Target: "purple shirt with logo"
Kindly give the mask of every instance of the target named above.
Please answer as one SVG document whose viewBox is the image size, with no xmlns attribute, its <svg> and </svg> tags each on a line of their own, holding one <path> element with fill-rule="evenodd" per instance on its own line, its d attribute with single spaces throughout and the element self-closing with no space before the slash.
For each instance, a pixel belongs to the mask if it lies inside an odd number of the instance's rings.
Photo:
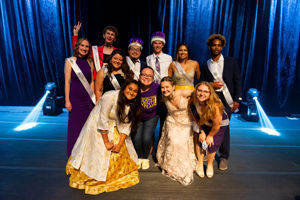
<svg viewBox="0 0 300 200">
<path fill-rule="evenodd" d="M 158 90 L 160 86 L 160 85 L 156 83 L 152 83 L 149 90 L 141 93 L 141 103 L 142 119 L 143 121 L 148 120 L 156 116 L 157 114 L 156 109 L 157 111 L 158 100 L 159 100 L 157 96 L 158 94 Z"/>
</svg>

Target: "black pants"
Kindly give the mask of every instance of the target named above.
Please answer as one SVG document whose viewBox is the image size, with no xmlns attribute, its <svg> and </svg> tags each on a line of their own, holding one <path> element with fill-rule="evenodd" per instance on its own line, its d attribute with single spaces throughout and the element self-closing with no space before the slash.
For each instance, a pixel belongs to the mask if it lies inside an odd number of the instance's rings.
<svg viewBox="0 0 300 200">
<path fill-rule="evenodd" d="M 219 149 L 220 158 L 224 158 L 224 159 L 228 160 L 230 153 L 230 130 L 229 126 L 228 126 L 224 134 L 224 138 L 222 143 Z M 226 107 L 224 108 L 228 116 L 229 120 L 231 119 L 231 113 L 232 115 L 231 109 L 230 107 Z"/>
</svg>

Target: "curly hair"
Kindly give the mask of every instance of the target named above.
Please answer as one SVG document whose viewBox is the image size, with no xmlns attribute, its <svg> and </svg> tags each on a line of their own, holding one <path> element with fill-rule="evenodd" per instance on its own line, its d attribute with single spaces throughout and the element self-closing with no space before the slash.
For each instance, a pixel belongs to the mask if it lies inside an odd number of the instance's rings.
<svg viewBox="0 0 300 200">
<path fill-rule="evenodd" d="M 226 43 L 226 40 L 224 36 L 220 34 L 214 34 L 210 35 L 206 42 L 208 48 L 209 47 L 212 45 L 213 40 L 218 39 L 221 41 L 222 45 L 222 47 L 224 47 Z"/>
<path fill-rule="evenodd" d="M 87 41 L 89 44 L 89 50 L 87 55 L 82 58 L 87 59 L 91 59 L 91 50 L 92 52 L 91 44 L 88 39 L 84 38 L 80 38 L 75 45 L 74 49 L 73 50 L 73 55 L 74 57 L 78 57 L 79 55 L 79 47 L 83 41 Z"/>
<path fill-rule="evenodd" d="M 111 62 L 113 56 L 117 54 L 121 55 L 122 57 L 122 62 L 121 69 L 125 76 L 125 79 L 132 79 L 134 76 L 134 74 L 130 69 L 126 61 L 126 57 L 124 51 L 120 49 L 114 49 L 112 53 L 109 58 L 109 62 L 107 67 L 108 71 L 107 74 L 108 72 L 109 77 L 111 77 L 111 73 L 112 73 L 114 67 L 113 66 Z"/>
<path fill-rule="evenodd" d="M 181 46 L 185 46 L 186 47 L 188 52 L 188 56 L 187 60 L 191 59 L 190 58 L 189 51 L 190 53 L 188 45 L 184 43 L 182 43 L 178 45 L 177 48 L 176 52 L 175 61 L 180 62 L 180 59 L 178 53 L 179 49 Z"/>
<path fill-rule="evenodd" d="M 122 87 L 119 94 L 117 104 L 117 116 L 120 122 L 127 123 L 131 122 L 131 130 L 132 132 L 136 131 L 139 121 L 140 123 L 141 115 L 141 96 L 140 85 L 137 80 L 132 79 L 128 79 Z M 127 99 L 124 93 L 126 87 L 131 84 L 134 84 L 138 86 L 138 91 L 137 95 L 134 99 L 130 100 Z M 129 105 L 130 108 L 128 113 L 126 116 L 125 109 L 125 105 Z"/>
<path fill-rule="evenodd" d="M 202 125 L 208 122 L 214 118 L 215 118 L 217 110 L 218 110 L 222 113 L 224 109 L 224 107 L 221 101 L 218 96 L 215 92 L 212 86 L 207 82 L 200 82 L 202 83 L 198 83 L 195 87 L 195 91 L 192 94 L 189 104 L 194 104 L 200 116 L 200 120 L 196 122 L 200 125 Z M 210 92 L 210 95 L 208 99 L 202 104 L 200 105 L 204 105 L 203 106 L 200 112 L 200 106 L 199 102 L 197 98 L 197 89 L 202 85 L 204 85 L 208 87 Z"/>
</svg>

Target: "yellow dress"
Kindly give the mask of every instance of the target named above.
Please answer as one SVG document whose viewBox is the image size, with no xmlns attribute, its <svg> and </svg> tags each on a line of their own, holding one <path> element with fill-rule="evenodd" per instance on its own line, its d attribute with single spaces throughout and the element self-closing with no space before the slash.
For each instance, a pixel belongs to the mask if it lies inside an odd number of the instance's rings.
<svg viewBox="0 0 300 200">
<path fill-rule="evenodd" d="M 139 178 L 137 161 L 137 157 L 131 142 L 130 137 L 126 138 L 125 142 L 121 148 L 119 153 L 116 153 L 106 150 L 100 133 L 91 129 L 92 124 L 95 124 L 95 117 L 91 116 L 86 123 L 74 147 L 71 155 L 66 166 L 66 174 L 70 175 L 69 182 L 70 187 L 81 189 L 84 189 L 86 194 L 91 194 L 95 195 L 104 192 L 110 192 L 129 187 L 139 183 Z M 108 95 L 102 97 L 103 101 L 101 103 L 106 102 L 106 108 L 104 109 L 99 108 L 100 105 L 96 105 L 96 110 L 91 112 L 91 115 L 95 115 L 99 110 L 103 112 L 100 116 L 105 116 L 105 113 L 112 119 L 115 117 L 115 105 L 118 95 L 116 92 L 108 92 Z M 109 139 L 115 144 L 119 143 L 120 135 L 118 129 L 121 133 L 130 134 L 126 130 L 128 124 L 125 126 L 120 123 L 112 123 L 113 120 L 109 120 L 103 119 L 98 127 L 105 123 L 113 127 L 108 127 L 109 131 Z"/>
</svg>

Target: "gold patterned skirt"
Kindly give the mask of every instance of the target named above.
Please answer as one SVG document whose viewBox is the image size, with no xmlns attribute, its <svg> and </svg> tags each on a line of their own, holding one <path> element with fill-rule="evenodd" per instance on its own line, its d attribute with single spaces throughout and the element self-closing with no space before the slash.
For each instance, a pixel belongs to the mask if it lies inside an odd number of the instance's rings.
<svg viewBox="0 0 300 200">
<path fill-rule="evenodd" d="M 95 195 L 105 192 L 109 192 L 130 187 L 135 185 L 139 182 L 138 165 L 131 159 L 126 147 L 125 142 L 119 151 L 121 152 L 117 153 L 111 152 L 109 163 L 109 166 L 107 174 L 106 181 L 98 181 L 92 178 L 87 176 L 85 173 L 80 170 L 75 169 L 71 164 L 69 158 L 66 168 L 66 174 L 70 175 L 69 182 L 70 187 L 80 189 L 84 189 L 86 194 L 90 194 Z M 118 143 L 120 136 L 116 128 L 114 129 L 113 139 L 114 143 Z"/>
</svg>

